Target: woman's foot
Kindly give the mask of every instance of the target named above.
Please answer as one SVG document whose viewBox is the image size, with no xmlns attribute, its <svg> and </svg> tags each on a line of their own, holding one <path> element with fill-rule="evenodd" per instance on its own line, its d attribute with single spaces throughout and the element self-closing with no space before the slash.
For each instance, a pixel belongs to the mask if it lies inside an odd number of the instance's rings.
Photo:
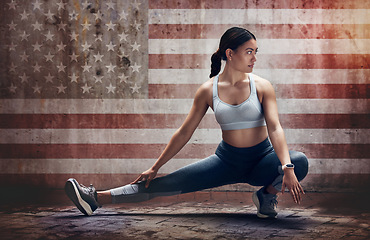
<svg viewBox="0 0 370 240">
<path fill-rule="evenodd" d="M 97 201 L 97 193 L 94 187 L 91 184 L 88 188 L 78 183 L 75 179 L 71 178 L 69 179 L 68 179 L 65 185 L 65 191 L 67 195 L 81 212 L 86 215 L 92 215 L 93 212 L 99 207 L 100 207 L 99 203 Z"/>
<path fill-rule="evenodd" d="M 263 187 L 252 195 L 252 199 L 257 208 L 257 216 L 260 218 L 275 218 L 277 217 L 277 213 L 275 209 L 278 203 L 276 194 L 272 194 L 265 192 L 265 187 Z"/>
</svg>

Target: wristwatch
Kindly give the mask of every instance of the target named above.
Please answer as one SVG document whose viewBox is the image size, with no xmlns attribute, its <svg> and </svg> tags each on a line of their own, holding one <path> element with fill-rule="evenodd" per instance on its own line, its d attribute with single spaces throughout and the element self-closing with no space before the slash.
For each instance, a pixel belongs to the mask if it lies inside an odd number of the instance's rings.
<svg viewBox="0 0 370 240">
<path fill-rule="evenodd" d="M 290 163 L 288 164 L 286 164 L 282 166 L 282 170 L 289 169 L 294 169 L 294 164 Z"/>
</svg>

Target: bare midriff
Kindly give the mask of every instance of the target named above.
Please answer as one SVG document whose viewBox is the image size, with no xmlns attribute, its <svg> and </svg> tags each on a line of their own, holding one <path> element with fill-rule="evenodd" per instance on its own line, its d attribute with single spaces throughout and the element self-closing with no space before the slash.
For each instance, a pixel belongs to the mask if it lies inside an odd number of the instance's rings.
<svg viewBox="0 0 370 240">
<path fill-rule="evenodd" d="M 223 130 L 222 133 L 222 137 L 225 142 L 232 146 L 240 148 L 252 147 L 260 143 L 265 140 L 268 136 L 267 128 L 266 126 L 262 126 L 262 127 L 251 128 L 247 129 L 231 130 Z"/>
</svg>

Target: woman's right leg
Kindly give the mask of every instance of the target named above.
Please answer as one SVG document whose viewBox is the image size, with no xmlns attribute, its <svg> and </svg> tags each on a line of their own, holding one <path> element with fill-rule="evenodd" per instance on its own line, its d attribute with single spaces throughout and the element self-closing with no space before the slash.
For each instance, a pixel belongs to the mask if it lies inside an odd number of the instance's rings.
<svg viewBox="0 0 370 240">
<path fill-rule="evenodd" d="M 103 192 L 103 197 L 105 194 L 105 199 L 109 200 L 108 194 L 111 193 L 111 202 L 116 203 L 139 202 L 144 201 L 161 196 L 168 196 L 197 191 L 201 190 L 238 182 L 239 180 L 237 176 L 235 168 L 226 163 L 216 155 L 209 156 L 210 157 L 184 167 L 172 173 L 165 176 L 156 178 L 152 180 L 148 188 L 145 188 L 145 181 L 134 184 L 130 184 Z"/>
</svg>

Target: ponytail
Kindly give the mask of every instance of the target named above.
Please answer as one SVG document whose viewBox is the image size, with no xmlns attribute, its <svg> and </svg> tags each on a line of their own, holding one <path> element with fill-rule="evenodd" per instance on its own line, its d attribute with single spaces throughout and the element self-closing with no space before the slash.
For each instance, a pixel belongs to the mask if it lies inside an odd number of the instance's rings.
<svg viewBox="0 0 370 240">
<path fill-rule="evenodd" d="M 219 73 L 221 69 L 221 58 L 219 50 L 218 50 L 212 55 L 211 60 L 211 74 L 208 76 L 211 78 Z"/>
</svg>

